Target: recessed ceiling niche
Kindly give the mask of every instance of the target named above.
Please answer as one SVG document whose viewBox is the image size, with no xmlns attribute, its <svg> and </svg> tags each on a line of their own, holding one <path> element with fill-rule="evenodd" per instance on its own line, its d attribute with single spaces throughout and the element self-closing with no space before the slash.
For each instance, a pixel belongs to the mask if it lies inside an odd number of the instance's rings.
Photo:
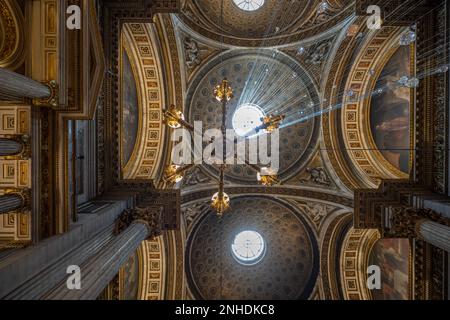
<svg viewBox="0 0 450 320">
<path fill-rule="evenodd" d="M 207 38 L 233 45 L 245 47 L 269 47 L 299 41 L 313 36 L 335 27 L 353 13 L 355 9 L 351 8 L 352 0 L 327 0 L 328 5 L 326 10 L 320 10 L 320 0 L 291 1 L 269 0 L 244 0 L 240 1 L 230 0 L 185 0 L 179 18 L 189 27 Z"/>
</svg>

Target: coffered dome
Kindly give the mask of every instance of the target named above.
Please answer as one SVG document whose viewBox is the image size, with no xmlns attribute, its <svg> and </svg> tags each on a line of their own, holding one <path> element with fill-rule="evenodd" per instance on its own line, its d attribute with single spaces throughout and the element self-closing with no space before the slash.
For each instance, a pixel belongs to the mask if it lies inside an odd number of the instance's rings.
<svg viewBox="0 0 450 320">
<path fill-rule="evenodd" d="M 222 121 L 221 105 L 213 97 L 214 86 L 220 82 L 223 78 L 227 78 L 234 91 L 234 98 L 227 104 L 227 128 L 236 130 L 236 134 L 248 132 L 245 126 L 255 126 L 260 120 L 260 115 L 279 114 L 287 115 L 283 123 L 292 125 L 280 129 L 280 153 L 279 157 L 280 167 L 278 174 L 282 179 L 286 179 L 302 169 L 311 155 L 317 143 L 319 132 L 319 118 L 314 117 L 302 122 L 297 121 L 305 114 L 310 114 L 319 107 L 318 94 L 309 76 L 301 66 L 283 54 L 273 50 L 247 50 L 229 53 L 210 62 L 195 78 L 188 92 L 187 99 L 188 116 L 190 122 L 199 121 L 203 122 L 203 130 L 216 128 L 220 129 Z M 227 167 L 226 178 L 237 183 L 257 183 L 255 171 L 243 165 L 232 165 Z M 211 166 L 205 166 L 215 176 L 218 169 Z"/>
<path fill-rule="evenodd" d="M 250 299 L 308 299 L 316 280 L 318 268 L 318 257 L 316 240 L 312 232 L 301 215 L 289 206 L 273 198 L 245 196 L 233 199 L 232 209 L 222 218 L 218 218 L 215 213 L 207 212 L 194 228 L 188 241 L 186 254 L 187 260 L 187 272 L 190 290 L 196 298 L 245 300 Z M 253 241 L 250 253 L 258 257 L 250 263 L 241 263 L 234 253 L 234 244 L 240 237 L 246 240 Z M 247 248 L 239 252 L 247 256 Z M 258 256 L 258 249 L 262 250 Z"/>
<path fill-rule="evenodd" d="M 346 9 L 350 2 L 346 0 L 339 0 L 321 1 L 317 0 L 299 1 L 257 0 L 185 0 L 180 18 L 194 30 L 211 39 L 221 40 L 222 34 L 226 43 L 247 46 L 272 46 L 318 34 L 332 27 L 350 15 Z"/>
</svg>

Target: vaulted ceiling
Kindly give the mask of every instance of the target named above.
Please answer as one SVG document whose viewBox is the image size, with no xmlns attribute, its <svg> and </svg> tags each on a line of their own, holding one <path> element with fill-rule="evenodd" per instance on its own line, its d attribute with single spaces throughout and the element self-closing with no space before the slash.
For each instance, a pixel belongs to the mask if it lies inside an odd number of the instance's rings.
<svg viewBox="0 0 450 320">
<path fill-rule="evenodd" d="M 181 1 L 181 13 L 169 16 L 156 16 L 154 24 L 139 23 L 127 25 L 125 30 L 132 31 L 135 46 L 130 57 L 143 56 L 150 43 L 153 50 L 142 61 L 154 62 L 160 67 L 161 91 L 152 103 L 142 103 L 139 117 L 145 114 L 153 125 L 150 130 L 170 133 L 141 139 L 141 153 L 151 155 L 150 149 L 163 148 L 158 161 L 146 158 L 140 163 L 130 160 L 126 166 L 141 174 L 138 178 L 152 175 L 159 187 L 180 189 L 182 197 L 182 231 L 177 235 L 180 243 L 166 242 L 180 268 L 185 264 L 186 294 L 189 298 L 228 299 L 288 299 L 328 297 L 340 298 L 341 247 L 344 243 L 352 249 L 351 215 L 353 204 L 352 188 L 372 186 L 369 172 L 358 173 L 347 154 L 344 141 L 352 144 L 343 125 L 352 117 L 341 118 L 341 108 L 346 91 L 356 87 L 345 88 L 349 70 L 362 70 L 362 65 L 353 65 L 355 56 L 365 58 L 381 37 L 386 45 L 394 44 L 401 28 L 388 28 L 376 33 L 367 33 L 364 19 L 354 17 L 353 2 L 344 0 L 326 1 L 326 8 L 320 8 L 324 1 L 285 1 L 265 0 L 260 8 L 253 11 L 243 10 L 233 1 L 213 0 Z M 163 110 L 172 103 L 180 106 L 188 123 L 202 121 L 203 129 L 221 129 L 222 108 L 213 95 L 214 87 L 225 78 L 229 80 L 235 96 L 227 105 L 226 128 L 232 129 L 236 110 L 247 104 L 257 107 L 263 114 L 284 114 L 286 118 L 280 130 L 280 186 L 267 187 L 258 185 L 255 170 L 246 165 L 228 165 L 225 170 L 225 190 L 231 197 L 231 207 L 220 220 L 210 206 L 211 196 L 218 190 L 219 170 L 217 166 L 203 164 L 186 171 L 182 181 L 172 186 L 161 179 L 165 167 L 170 164 L 171 144 L 167 140 L 171 131 L 159 126 Z M 234 238 L 241 231 L 250 229 L 259 232 L 267 245 L 266 255 L 257 265 L 245 266 L 236 261 L 230 248 Z M 377 240 L 378 234 L 355 233 L 366 251 Z M 154 83 L 154 75 L 147 73 L 153 66 L 145 66 L 139 77 L 146 78 L 137 87 Z M 149 87 L 137 95 L 152 100 L 150 94 L 156 87 Z M 365 117 L 364 132 L 370 135 L 369 121 Z M 381 51 L 383 56 L 377 58 L 385 64 L 390 56 Z M 142 129 L 147 125 L 142 118 L 134 126 Z M 146 30 L 146 39 L 138 30 Z M 353 126 L 359 133 L 363 129 Z"/>
<path fill-rule="evenodd" d="M 184 0 L 183 4 L 180 19 L 195 31 L 208 38 L 216 40 L 223 39 L 225 43 L 242 46 L 272 46 L 285 44 L 317 35 L 335 26 L 349 16 L 352 1 L 344 0 L 337 0 L 327 1 L 326 10 L 320 10 L 320 6 L 323 2 L 318 0 L 298 1 L 290 1 L 268 0 L 262 1 L 263 5 L 256 10 L 252 11 L 243 10 L 237 6 L 235 1 L 223 1 L 223 6 L 221 0 Z"/>
</svg>

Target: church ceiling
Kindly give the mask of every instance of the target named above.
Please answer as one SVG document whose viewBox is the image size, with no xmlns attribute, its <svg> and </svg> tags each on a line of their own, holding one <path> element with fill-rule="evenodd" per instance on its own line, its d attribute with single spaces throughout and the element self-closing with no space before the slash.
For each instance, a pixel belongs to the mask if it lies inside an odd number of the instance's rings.
<svg viewBox="0 0 450 320">
<path fill-rule="evenodd" d="M 308 299 L 315 285 L 318 271 L 318 252 L 317 243 L 313 232 L 305 220 L 293 207 L 272 198 L 260 197 L 244 197 L 234 199 L 232 210 L 221 219 L 214 214 L 206 214 L 193 230 L 187 246 L 187 273 L 190 291 L 195 298 L 244 300 L 249 299 Z M 243 265 L 236 261 L 231 249 L 234 237 L 239 233 L 247 229 L 258 232 L 266 244 L 265 254 L 260 262 L 253 266 Z"/>
<path fill-rule="evenodd" d="M 185 0 L 182 7 L 180 17 L 182 21 L 192 29 L 206 37 L 217 41 L 221 39 L 228 44 L 240 46 L 254 47 L 275 46 L 297 41 L 319 34 L 333 27 L 341 22 L 351 14 L 351 8 L 352 1 L 344 0 L 330 0 L 324 2 L 316 0 L 302 1 L 288 1 L 268 0 L 257 2 L 262 5 L 256 10 L 241 9 L 234 1 L 224 1 L 222 6 L 222 0 Z"/>
<path fill-rule="evenodd" d="M 332 223 L 353 210 L 353 196 L 348 191 L 351 185 L 336 168 L 332 154 L 343 146 L 340 142 L 330 145 L 329 140 L 338 138 L 332 133 L 340 131 L 341 109 L 328 111 L 328 106 L 340 104 L 348 73 L 353 81 L 362 69 L 362 65 L 353 64 L 362 43 L 369 42 L 373 34 L 363 32 L 364 21 L 357 19 L 350 21 L 344 8 L 348 3 L 344 1 L 328 1 L 326 15 L 317 11 L 318 2 L 312 1 L 296 2 L 290 10 L 281 9 L 287 3 L 266 0 L 261 8 L 252 12 L 232 12 L 241 11 L 232 1 L 225 1 L 223 26 L 220 22 L 220 1 L 194 1 L 186 0 L 181 14 L 169 16 L 157 16 L 154 24 L 127 24 L 134 47 L 131 54 L 139 58 L 146 53 L 144 47 L 152 45 L 147 61 L 152 58 L 162 71 L 156 72 L 159 81 L 143 91 L 145 95 L 161 85 L 158 103 L 160 112 L 173 103 L 180 107 L 187 122 L 193 124 L 201 120 L 204 130 L 221 128 L 222 114 L 220 105 L 213 96 L 215 86 L 226 77 L 233 90 L 234 96 L 226 106 L 226 129 L 233 129 L 235 112 L 246 103 L 257 107 L 265 114 L 282 114 L 286 116 L 280 131 L 280 168 L 278 175 L 282 182 L 281 186 L 268 187 L 259 185 L 254 168 L 247 165 L 226 165 L 224 179 L 225 191 L 231 198 L 231 207 L 220 220 L 211 208 L 211 196 L 217 191 L 219 179 L 219 167 L 203 163 L 184 172 L 184 179 L 175 185 L 162 179 L 164 166 L 172 164 L 169 155 L 173 146 L 162 134 L 157 140 L 166 147 L 157 165 L 137 176 L 137 171 L 128 177 L 148 178 L 150 174 L 155 178 L 155 184 L 162 188 L 172 187 L 181 189 L 182 219 L 182 239 L 188 242 L 186 246 L 180 241 L 176 254 L 181 270 L 185 268 L 190 297 L 200 299 L 309 299 L 341 295 L 327 290 L 338 285 L 339 276 L 333 276 L 340 268 L 338 264 L 344 233 L 348 231 L 346 223 L 341 234 L 330 236 L 330 229 L 341 227 Z M 239 264 L 233 255 L 231 245 L 235 236 L 245 229 L 254 229 L 264 237 L 268 248 L 264 259 L 251 266 Z M 338 29 L 339 25 L 349 27 L 352 22 L 362 36 L 348 36 L 347 28 Z M 318 281 L 318 265 L 319 254 L 331 261 L 324 264 L 321 277 Z M 136 162 L 131 155 L 134 170 L 144 170 L 149 161 Z M 349 177 L 356 180 L 350 159 L 338 159 L 349 168 Z M 146 71 L 139 74 L 141 85 L 152 85 Z M 381 35 L 387 44 L 394 38 L 385 30 Z M 282 10 L 296 16 L 284 20 Z M 152 119 L 159 124 L 163 117 L 160 113 Z M 292 21 L 289 25 L 280 26 L 276 21 Z M 339 245 L 330 244 L 339 237 Z M 358 95 L 358 88 L 350 86 Z M 343 124 L 351 118 L 345 117 Z M 140 108 L 149 104 L 145 101 Z"/>
<path fill-rule="evenodd" d="M 302 113 L 313 112 L 318 106 L 318 94 L 311 78 L 300 65 L 280 52 L 272 50 L 238 50 L 228 52 L 210 61 L 199 72 L 189 87 L 186 102 L 186 113 L 190 122 L 202 121 L 205 130 L 213 128 L 220 128 L 222 116 L 218 110 L 218 106 L 212 95 L 215 86 L 224 76 L 228 79 L 234 91 L 234 97 L 227 106 L 227 128 L 233 128 L 233 116 L 237 108 L 248 103 L 259 106 L 265 114 L 286 114 L 285 123 L 292 124 L 280 130 L 280 178 L 285 179 L 294 175 L 304 167 L 312 156 L 318 140 L 320 123 L 316 117 L 303 122 L 297 122 Z M 242 165 L 230 165 L 226 171 L 226 178 L 237 183 L 256 183 L 256 175 L 254 171 Z M 217 170 L 210 165 L 204 168 L 213 175 L 217 175 Z"/>
</svg>

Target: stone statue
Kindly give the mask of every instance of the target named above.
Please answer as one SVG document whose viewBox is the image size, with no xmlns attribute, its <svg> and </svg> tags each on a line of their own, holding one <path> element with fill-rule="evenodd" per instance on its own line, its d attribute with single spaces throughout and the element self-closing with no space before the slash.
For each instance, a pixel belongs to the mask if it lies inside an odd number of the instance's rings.
<svg viewBox="0 0 450 320">
<path fill-rule="evenodd" d="M 186 63 L 189 68 L 192 68 L 201 64 L 200 50 L 196 41 L 189 37 L 186 37 L 184 41 L 185 52 L 186 56 Z"/>
<path fill-rule="evenodd" d="M 321 185 L 325 185 L 327 186 L 331 185 L 331 182 L 324 168 L 322 167 L 312 168 L 308 167 L 307 169 L 306 167 L 306 172 L 310 175 L 305 179 L 301 179 L 300 183 L 305 183 L 310 182 Z"/>
<path fill-rule="evenodd" d="M 196 168 L 194 168 L 190 174 L 186 176 L 183 182 L 183 186 L 194 186 L 201 183 L 206 183 L 210 182 L 210 178 L 203 173 L 197 166 Z"/>
<path fill-rule="evenodd" d="M 305 60 L 306 63 L 310 63 L 311 64 L 316 65 L 320 64 L 327 58 L 330 47 L 330 43 L 328 41 L 325 41 L 313 46 L 308 49 L 307 57 Z"/>
<path fill-rule="evenodd" d="M 190 226 L 196 217 L 201 214 L 207 209 L 210 207 L 208 202 L 199 202 L 192 205 L 186 207 L 182 209 L 182 212 L 186 222 L 186 226 Z"/>
<path fill-rule="evenodd" d="M 309 216 L 312 222 L 318 227 L 323 219 L 326 217 L 331 208 L 325 204 L 320 203 L 304 202 L 298 202 L 299 207 L 300 207 L 305 214 Z"/>
</svg>

